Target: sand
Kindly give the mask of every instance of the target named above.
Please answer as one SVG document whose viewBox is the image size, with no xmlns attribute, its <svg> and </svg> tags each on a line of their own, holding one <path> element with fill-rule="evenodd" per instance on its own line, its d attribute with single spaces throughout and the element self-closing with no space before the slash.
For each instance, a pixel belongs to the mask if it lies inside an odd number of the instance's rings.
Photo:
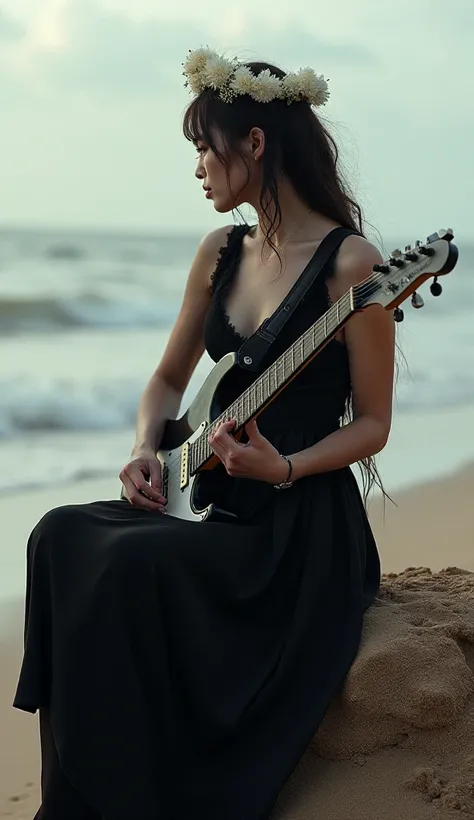
<svg viewBox="0 0 474 820">
<path fill-rule="evenodd" d="M 283 791 L 274 814 L 274 820 L 445 820 L 474 818 L 474 491 L 474 466 L 441 480 L 396 493 L 397 508 L 387 502 L 384 517 L 380 500 L 373 501 L 369 512 L 382 556 L 384 579 L 377 601 L 366 615 L 362 645 L 341 693 L 335 698 L 310 748 Z M 2 609 L 0 705 L 0 818 L 32 819 L 39 801 L 39 761 L 36 719 L 10 708 L 21 652 L 21 599 Z M 8 561 L 9 578 L 16 581 L 23 570 L 24 537 L 41 514 L 53 505 L 102 497 L 116 497 L 117 482 L 100 480 L 0 500 L 2 535 L 14 549 Z"/>
</svg>

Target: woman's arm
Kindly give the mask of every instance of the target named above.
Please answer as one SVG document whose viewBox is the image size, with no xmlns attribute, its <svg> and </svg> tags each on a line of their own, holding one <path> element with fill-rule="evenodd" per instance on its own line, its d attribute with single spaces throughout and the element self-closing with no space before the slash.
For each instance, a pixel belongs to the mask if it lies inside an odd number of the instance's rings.
<svg viewBox="0 0 474 820">
<path fill-rule="evenodd" d="M 339 469 L 376 454 L 386 445 L 391 425 L 395 346 L 395 336 L 393 314 L 378 305 L 374 305 L 352 317 L 345 326 L 344 337 L 349 359 L 354 420 L 306 450 L 289 455 L 293 463 L 293 476 L 295 480 L 307 475 Z M 370 274 L 374 264 L 383 261 L 377 249 L 363 238 L 351 236 L 342 244 L 331 289 L 332 298 L 337 299 Z"/>
<path fill-rule="evenodd" d="M 224 227 L 211 232 L 201 241 L 190 271 L 180 311 L 161 360 L 146 386 L 138 407 L 135 442 L 132 454 L 158 449 L 166 420 L 176 417 L 185 390 L 200 358 L 204 351 L 203 328 L 205 316 L 211 297 L 211 277 L 215 268 L 220 248 L 225 244 L 230 227 Z"/>
</svg>

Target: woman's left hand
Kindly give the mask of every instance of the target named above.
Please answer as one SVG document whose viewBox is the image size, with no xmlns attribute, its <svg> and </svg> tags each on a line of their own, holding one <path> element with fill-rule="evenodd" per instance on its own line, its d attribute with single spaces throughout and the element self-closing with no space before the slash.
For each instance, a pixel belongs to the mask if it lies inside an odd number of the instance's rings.
<svg viewBox="0 0 474 820">
<path fill-rule="evenodd" d="M 231 434 L 236 424 L 235 420 L 230 420 L 220 424 L 213 435 L 209 436 L 209 443 L 213 451 L 223 464 L 229 476 L 263 481 L 273 484 L 278 484 L 286 480 L 288 473 L 288 464 L 273 446 L 259 431 L 255 419 L 245 426 L 245 431 L 249 439 L 248 443 L 243 444 L 237 441 Z"/>
</svg>

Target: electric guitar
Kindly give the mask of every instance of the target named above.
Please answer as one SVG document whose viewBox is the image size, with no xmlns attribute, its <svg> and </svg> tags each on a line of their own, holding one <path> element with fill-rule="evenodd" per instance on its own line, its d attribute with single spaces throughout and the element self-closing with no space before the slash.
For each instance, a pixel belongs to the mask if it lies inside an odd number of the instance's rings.
<svg viewBox="0 0 474 820">
<path fill-rule="evenodd" d="M 423 301 L 416 289 L 432 276 L 431 293 L 436 297 L 443 290 L 437 279 L 454 269 L 458 256 L 458 249 L 452 242 L 454 234 L 452 230 L 442 230 L 429 236 L 425 243 L 417 241 L 413 247 L 407 246 L 404 252 L 395 249 L 385 263 L 374 265 L 372 272 L 364 281 L 354 286 L 311 326 L 226 409 L 220 413 L 217 396 L 219 385 L 233 367 L 237 367 L 237 354 L 232 352 L 226 355 L 214 366 L 186 413 L 177 420 L 167 420 L 158 456 L 162 466 L 163 494 L 167 499 L 167 513 L 178 518 L 198 522 L 213 520 L 230 521 L 236 519 L 233 514 L 218 509 L 212 504 L 200 510 L 196 505 L 196 485 L 201 471 L 215 468 L 220 462 L 209 445 L 208 438 L 220 422 L 233 418 L 237 421 L 234 435 L 238 438 L 247 422 L 256 417 L 303 369 L 356 313 L 377 304 L 388 310 L 394 310 L 394 321 L 402 321 L 404 312 L 398 306 L 411 295 L 411 303 L 416 308 L 423 307 Z"/>
</svg>

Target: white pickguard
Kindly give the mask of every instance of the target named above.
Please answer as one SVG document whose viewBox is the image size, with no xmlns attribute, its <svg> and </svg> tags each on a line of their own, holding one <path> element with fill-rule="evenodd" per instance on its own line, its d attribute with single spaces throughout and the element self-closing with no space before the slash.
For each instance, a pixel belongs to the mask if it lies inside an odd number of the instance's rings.
<svg viewBox="0 0 474 820">
<path fill-rule="evenodd" d="M 207 508 L 200 512 L 194 512 L 192 506 L 193 489 L 198 476 L 190 476 L 186 487 L 181 488 L 181 457 L 182 447 L 170 451 L 159 451 L 157 455 L 162 465 L 163 474 L 166 479 L 164 483 L 164 494 L 167 499 L 167 514 L 185 520 L 197 522 L 202 522 L 208 517 L 209 513 Z M 204 421 L 187 442 L 191 443 L 198 438 L 206 426 Z"/>
</svg>

